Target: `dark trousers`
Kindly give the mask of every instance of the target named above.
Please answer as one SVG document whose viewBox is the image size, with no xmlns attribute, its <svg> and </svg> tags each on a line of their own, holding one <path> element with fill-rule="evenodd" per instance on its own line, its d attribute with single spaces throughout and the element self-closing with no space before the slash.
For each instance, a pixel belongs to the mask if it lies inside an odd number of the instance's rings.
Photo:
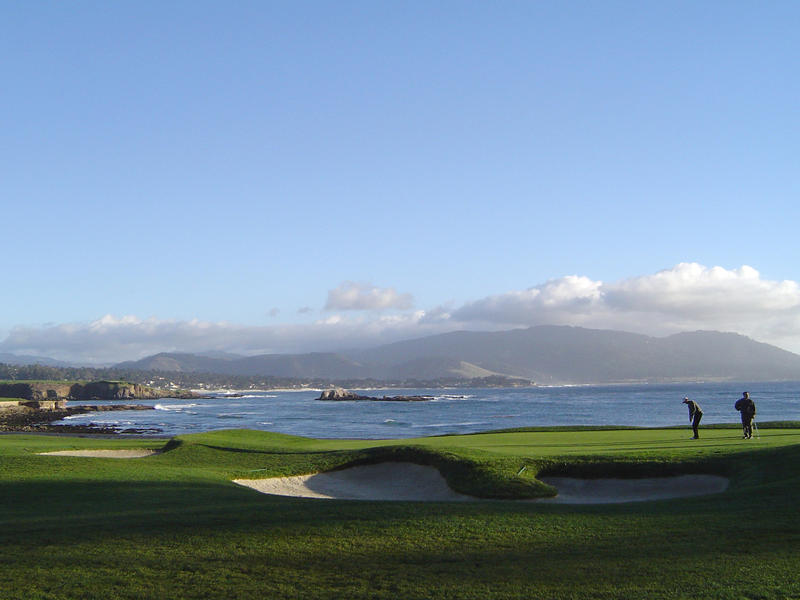
<svg viewBox="0 0 800 600">
<path fill-rule="evenodd" d="M 694 415 L 692 422 L 692 427 L 694 438 L 699 438 L 698 431 L 698 427 L 702 417 L 702 413 L 697 411 Z"/>
<path fill-rule="evenodd" d="M 743 437 L 748 438 L 748 439 L 752 437 L 752 430 L 753 416 L 742 413 L 741 417 L 743 429 Z"/>
</svg>

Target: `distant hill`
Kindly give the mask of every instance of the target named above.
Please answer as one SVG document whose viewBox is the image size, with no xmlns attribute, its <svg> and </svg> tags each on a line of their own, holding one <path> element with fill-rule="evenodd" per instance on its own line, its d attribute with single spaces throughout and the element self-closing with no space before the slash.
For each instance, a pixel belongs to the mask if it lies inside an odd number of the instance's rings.
<svg viewBox="0 0 800 600">
<path fill-rule="evenodd" d="M 532 379 L 538 383 L 601 383 L 643 381 L 734 380 L 800 380 L 800 356 L 738 334 L 709 331 L 682 333 L 662 338 L 611 330 L 598 330 L 565 326 L 539 326 L 500 332 L 456 332 L 390 344 L 354 355 L 354 359 L 368 357 L 374 365 L 392 365 L 413 356 L 418 360 L 428 357 L 457 359 L 497 373 Z"/>
<path fill-rule="evenodd" d="M 690 332 L 659 338 L 625 332 L 562 326 L 540 326 L 499 332 L 455 332 L 395 343 L 357 352 L 284 355 L 276 354 L 242 357 L 227 355 L 223 358 L 190 354 L 164 353 L 133 362 L 120 363 L 117 367 L 131 369 L 305 378 L 342 379 L 370 378 L 388 380 L 490 377 L 500 375 L 530 379 L 542 384 L 653 381 L 738 380 L 800 380 L 800 356 L 738 334 L 709 331 Z"/>
<path fill-rule="evenodd" d="M 128 370 L 159 371 L 187 373 L 214 373 L 228 375 L 252 375 L 307 379 L 382 379 L 386 380 L 409 379 L 431 380 L 445 378 L 469 379 L 497 375 L 493 372 L 456 359 L 444 358 L 431 358 L 403 360 L 397 364 L 388 366 L 364 363 L 344 355 L 335 353 L 275 354 L 233 358 L 217 359 L 199 355 L 179 353 L 162 353 L 136 361 L 132 361 L 116 364 L 115 368 Z"/>
<path fill-rule="evenodd" d="M 227 363 L 234 359 L 227 357 L 223 358 L 197 354 L 185 353 L 161 353 L 136 361 L 127 361 L 113 366 L 116 368 L 142 370 L 150 370 L 172 372 L 209 372 L 230 373 L 225 370 Z"/>
<path fill-rule="evenodd" d="M 136 370 L 152 370 L 174 372 L 204 372 L 231 375 L 264 375 L 280 377 L 337 379 L 342 378 L 358 378 L 367 377 L 367 370 L 357 362 L 342 355 L 333 353 L 285 354 L 272 354 L 233 358 L 215 358 L 193 354 L 173 353 L 161 353 L 144 359 L 116 364 L 114 368 Z"/>
<path fill-rule="evenodd" d="M 58 366 L 56 367 L 70 366 L 69 363 L 46 357 L 23 355 L 17 355 L 10 353 L 0 353 L 0 363 L 11 365 L 34 365 L 38 364 L 48 366 Z"/>
</svg>

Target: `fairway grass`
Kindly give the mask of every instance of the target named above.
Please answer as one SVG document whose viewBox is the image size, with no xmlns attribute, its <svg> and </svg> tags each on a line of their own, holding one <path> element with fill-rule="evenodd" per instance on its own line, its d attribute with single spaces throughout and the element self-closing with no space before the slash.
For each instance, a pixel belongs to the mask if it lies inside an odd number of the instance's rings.
<svg viewBox="0 0 800 600">
<path fill-rule="evenodd" d="M 739 427 L 702 429 L 700 440 L 690 440 L 685 429 L 548 429 L 400 440 L 318 440 L 265 432 L 232 430 L 182 436 L 170 440 L 0 435 L 0 561 L 0 598 L 39 599 L 82 598 L 685 598 L 800 598 L 800 522 L 796 499 L 800 492 L 800 427 L 769 428 L 760 423 L 760 439 L 742 440 Z M 233 484 L 231 480 L 299 475 L 387 461 L 408 462 L 436 467 L 455 491 L 494 500 L 490 502 L 385 502 L 294 499 L 261 494 Z M 721 475 L 731 480 L 725 493 L 691 498 L 607 505 L 559 505 L 513 501 L 522 498 L 545 497 L 555 492 L 538 477 L 649 477 L 692 474 Z M 40 456 L 41 451 L 120 450 L 161 450 L 153 456 L 128 460 L 98 457 Z"/>
</svg>

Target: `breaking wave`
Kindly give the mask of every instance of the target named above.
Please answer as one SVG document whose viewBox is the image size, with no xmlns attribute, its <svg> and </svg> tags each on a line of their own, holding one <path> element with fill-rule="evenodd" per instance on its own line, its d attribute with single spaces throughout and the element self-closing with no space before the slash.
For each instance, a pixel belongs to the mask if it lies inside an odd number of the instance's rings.
<svg viewBox="0 0 800 600">
<path fill-rule="evenodd" d="M 178 405 L 174 404 L 171 405 L 167 404 L 155 404 L 153 408 L 157 410 L 174 411 L 181 411 L 185 408 L 195 407 L 199 405 L 195 403 L 189 403 L 187 404 L 182 404 Z"/>
</svg>

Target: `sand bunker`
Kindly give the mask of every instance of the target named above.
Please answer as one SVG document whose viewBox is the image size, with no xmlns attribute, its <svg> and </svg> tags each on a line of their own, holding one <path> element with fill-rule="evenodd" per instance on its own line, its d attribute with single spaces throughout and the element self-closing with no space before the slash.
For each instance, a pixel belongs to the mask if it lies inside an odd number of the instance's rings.
<svg viewBox="0 0 800 600">
<path fill-rule="evenodd" d="M 559 494 L 555 497 L 537 500 L 541 502 L 572 504 L 596 504 L 644 501 L 713 494 L 725 491 L 728 486 L 728 478 L 708 475 L 684 475 L 671 477 L 631 479 L 582 479 L 562 477 L 543 477 L 541 480 L 557 488 Z"/>
<path fill-rule="evenodd" d="M 236 479 L 234 483 L 251 488 L 265 494 L 322 499 L 420 501 L 477 501 L 481 499 L 453 492 L 436 468 L 409 463 L 388 462 L 316 474 L 265 479 Z M 728 488 L 728 480 L 723 477 L 703 475 L 687 475 L 675 477 L 639 479 L 579 479 L 555 477 L 541 479 L 558 489 L 558 496 L 535 501 L 570 504 L 593 504 L 643 501 L 720 493 Z"/>
<path fill-rule="evenodd" d="M 67 450 L 38 453 L 42 455 L 59 456 L 92 457 L 117 458 L 142 458 L 156 454 L 157 450 L 143 449 L 122 449 L 118 450 Z"/>
<path fill-rule="evenodd" d="M 238 479 L 233 482 L 251 488 L 263 493 L 275 495 L 327 499 L 419 501 L 455 501 L 474 500 L 474 498 L 454 492 L 436 468 L 403 462 L 390 462 L 356 467 L 330 472 L 298 476 L 251 480 L 252 479 Z"/>
</svg>

